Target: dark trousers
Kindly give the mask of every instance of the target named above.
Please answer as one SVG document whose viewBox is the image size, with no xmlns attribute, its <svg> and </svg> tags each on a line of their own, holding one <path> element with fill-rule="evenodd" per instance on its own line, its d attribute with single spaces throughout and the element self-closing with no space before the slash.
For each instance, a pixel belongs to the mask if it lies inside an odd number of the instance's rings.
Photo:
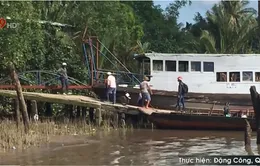
<svg viewBox="0 0 260 166">
<path fill-rule="evenodd" d="M 68 90 L 68 79 L 63 77 L 60 77 L 61 85 L 62 85 L 62 89 L 63 93 L 67 92 Z"/>
<path fill-rule="evenodd" d="M 106 92 L 107 100 L 108 101 L 110 101 L 110 94 L 112 94 L 113 98 L 113 102 L 115 105 L 116 101 L 116 88 L 112 88 L 110 87 L 108 88 L 107 89 L 107 94 Z"/>
<path fill-rule="evenodd" d="M 185 108 L 184 100 L 184 96 L 182 95 L 180 95 L 177 100 L 176 108 L 177 107 L 179 107 L 182 108 L 180 107 Z"/>
</svg>

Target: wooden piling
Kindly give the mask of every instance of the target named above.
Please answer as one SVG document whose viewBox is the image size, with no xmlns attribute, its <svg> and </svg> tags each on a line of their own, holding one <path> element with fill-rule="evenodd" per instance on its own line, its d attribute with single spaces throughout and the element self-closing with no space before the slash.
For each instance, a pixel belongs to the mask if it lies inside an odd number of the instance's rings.
<svg viewBox="0 0 260 166">
<path fill-rule="evenodd" d="M 13 100 L 14 102 L 15 117 L 17 129 L 19 127 L 20 123 L 20 110 L 19 101 L 17 98 Z"/>
<path fill-rule="evenodd" d="M 48 102 L 46 102 L 45 105 L 45 116 L 50 117 L 52 117 L 52 104 Z"/>
<path fill-rule="evenodd" d="M 38 112 L 37 101 L 36 100 L 32 100 L 31 103 L 31 107 L 33 119 L 34 121 L 38 121 Z"/>
<path fill-rule="evenodd" d="M 260 98 L 255 86 L 251 86 L 250 89 L 251 99 L 254 110 L 256 123 L 257 135 L 257 144 L 260 144 L 260 121 L 259 123 L 260 119 Z"/>
<path fill-rule="evenodd" d="M 70 122 L 74 122 L 74 109 L 73 105 L 69 105 L 69 116 Z"/>
<path fill-rule="evenodd" d="M 16 91 L 19 102 L 19 107 L 21 108 L 23 120 L 24 125 L 25 133 L 28 133 L 29 131 L 29 119 L 26 105 L 24 97 L 22 92 L 22 88 L 17 74 L 15 70 L 15 68 L 13 64 L 11 63 L 9 64 L 10 72 L 10 76 L 15 86 Z"/>
<path fill-rule="evenodd" d="M 96 111 L 95 115 L 96 113 L 96 119 L 97 117 L 96 122 L 99 127 L 100 126 L 102 121 L 102 115 L 101 108 L 97 108 Z"/>
<path fill-rule="evenodd" d="M 246 124 L 244 136 L 244 140 L 245 146 L 251 146 L 251 136 L 252 130 L 250 125 L 247 119 L 245 121 Z"/>
<path fill-rule="evenodd" d="M 33 118 L 31 105 L 31 101 L 30 100 L 26 100 L 27 109 L 29 120 L 30 122 Z"/>
<path fill-rule="evenodd" d="M 251 141 L 252 130 L 250 124 L 247 119 L 245 119 L 245 123 L 246 123 L 245 127 L 244 140 L 245 145 L 245 149 L 248 153 L 248 155 L 254 155 L 253 150 L 252 152 Z"/>
<path fill-rule="evenodd" d="M 77 112 L 76 111 L 76 116 L 77 120 L 79 120 L 81 116 L 81 107 L 80 106 L 76 106 Z"/>
<path fill-rule="evenodd" d="M 92 123 L 94 122 L 94 108 L 89 108 L 89 122 Z"/>
<path fill-rule="evenodd" d="M 114 125 L 117 129 L 118 127 L 119 121 L 119 117 L 118 112 L 115 112 L 114 115 Z"/>
<path fill-rule="evenodd" d="M 86 114 L 87 108 L 86 107 L 82 107 L 82 122 L 86 123 Z"/>
</svg>

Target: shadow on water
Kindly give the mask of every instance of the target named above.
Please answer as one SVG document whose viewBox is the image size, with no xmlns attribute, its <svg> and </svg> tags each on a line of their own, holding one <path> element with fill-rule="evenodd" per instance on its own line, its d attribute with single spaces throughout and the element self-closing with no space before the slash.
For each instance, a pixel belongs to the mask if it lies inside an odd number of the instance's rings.
<svg viewBox="0 0 260 166">
<path fill-rule="evenodd" d="M 132 164 L 137 165 L 175 165 L 179 163 L 178 156 L 183 155 L 203 156 L 210 155 L 248 155 L 247 149 L 244 146 L 244 136 L 243 132 L 231 132 L 209 131 L 192 131 L 170 130 L 141 130 L 125 131 L 120 130 L 107 133 L 99 133 L 93 137 L 74 136 L 66 137 L 54 138 L 46 148 L 33 148 L 25 150 L 21 152 L 14 150 L 10 152 L 0 154 L 0 164 L 22 164 L 59 165 L 65 164 L 104 165 L 117 164 L 124 165 L 128 165 Z M 252 141 L 252 153 L 258 154 L 258 150 L 255 142 L 255 135 L 253 132 Z"/>
</svg>

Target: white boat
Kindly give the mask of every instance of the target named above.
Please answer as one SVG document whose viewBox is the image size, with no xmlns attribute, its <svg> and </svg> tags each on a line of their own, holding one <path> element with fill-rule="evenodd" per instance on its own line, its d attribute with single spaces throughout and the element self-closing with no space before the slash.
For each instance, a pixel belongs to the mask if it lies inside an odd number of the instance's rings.
<svg viewBox="0 0 260 166">
<path fill-rule="evenodd" d="M 144 75 L 152 75 L 150 82 L 154 90 L 173 91 L 177 91 L 178 86 L 177 77 L 182 76 L 184 81 L 189 87 L 189 93 L 212 94 L 249 94 L 249 89 L 253 84 L 258 90 L 260 87 L 260 54 L 177 54 L 155 53 L 147 53 L 143 55 L 136 56 L 135 59 L 139 60 L 141 63 Z"/>
<path fill-rule="evenodd" d="M 189 87 L 189 91 L 186 97 L 186 101 L 196 103 L 213 103 L 215 102 L 223 104 L 229 101 L 231 105 L 252 106 L 250 95 L 249 88 L 254 85 L 258 91 L 260 88 L 260 54 L 180 54 L 158 53 L 152 53 L 148 53 L 141 55 L 135 55 L 133 58 L 139 62 L 140 74 L 141 76 L 145 75 L 150 78 L 150 84 L 152 85 L 153 93 L 151 104 L 155 107 L 166 109 L 173 108 L 176 103 L 176 95 L 178 87 L 177 77 L 181 76 L 183 80 Z M 132 98 L 131 104 L 135 104 L 138 97 L 139 90 L 129 86 L 127 87 L 118 87 L 117 94 L 122 96 L 126 91 L 130 93 Z M 104 94 L 104 90 L 97 90 L 96 93 L 100 94 Z"/>
</svg>

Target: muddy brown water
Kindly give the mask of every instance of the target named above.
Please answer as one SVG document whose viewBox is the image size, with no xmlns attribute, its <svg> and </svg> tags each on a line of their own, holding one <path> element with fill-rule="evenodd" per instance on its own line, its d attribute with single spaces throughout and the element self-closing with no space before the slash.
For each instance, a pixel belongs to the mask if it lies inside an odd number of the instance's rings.
<svg viewBox="0 0 260 166">
<path fill-rule="evenodd" d="M 108 133 L 101 132 L 92 137 L 82 136 L 65 136 L 53 137 L 51 143 L 44 147 L 35 147 L 21 151 L 17 150 L 13 150 L 4 153 L 0 153 L 0 164 L 5 165 L 9 164 L 13 165 L 17 164 L 26 165 L 91 165 L 180 165 L 178 156 L 183 155 L 205 156 L 212 155 L 248 155 L 244 147 L 244 132 L 231 132 L 209 131 L 193 131 L 171 130 L 141 130 L 124 131 L 120 130 L 112 131 Z M 252 149 L 255 154 L 257 154 L 256 142 L 254 133 L 253 132 L 252 143 Z"/>
</svg>

